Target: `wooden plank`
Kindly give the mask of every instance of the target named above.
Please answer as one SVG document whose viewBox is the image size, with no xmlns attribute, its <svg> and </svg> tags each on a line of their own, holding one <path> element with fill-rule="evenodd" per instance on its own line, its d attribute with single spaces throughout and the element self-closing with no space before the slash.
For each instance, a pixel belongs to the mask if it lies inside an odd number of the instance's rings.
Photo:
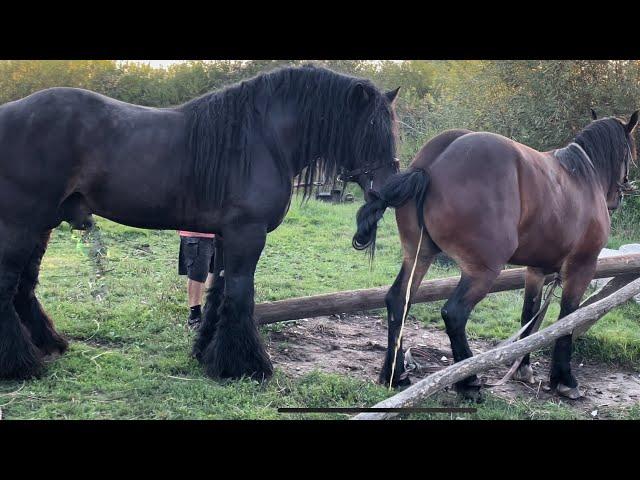
<svg viewBox="0 0 640 480">
<path fill-rule="evenodd" d="M 580 306 L 581 307 L 587 306 L 600 300 L 610 295 L 634 280 L 640 278 L 640 274 L 634 273 L 615 276 L 604 286 L 598 291 L 586 299 Z M 596 322 L 595 320 L 591 323 L 585 324 L 573 332 L 573 337 L 574 339 L 585 333 Z"/>
</svg>

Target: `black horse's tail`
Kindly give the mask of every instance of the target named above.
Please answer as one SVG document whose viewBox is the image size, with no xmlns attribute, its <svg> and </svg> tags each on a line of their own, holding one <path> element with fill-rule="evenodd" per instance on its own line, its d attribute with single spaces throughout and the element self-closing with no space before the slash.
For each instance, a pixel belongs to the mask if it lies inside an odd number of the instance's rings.
<svg viewBox="0 0 640 480">
<path fill-rule="evenodd" d="M 385 184 L 376 198 L 364 204 L 357 213 L 357 230 L 352 242 L 353 247 L 358 250 L 363 250 L 370 247 L 372 258 L 374 253 L 377 228 L 377 224 L 388 207 L 399 208 L 412 198 L 416 201 L 418 225 L 421 229 L 425 228 L 423 212 L 425 199 L 429 182 L 429 177 L 423 169 L 411 168 L 404 172 L 393 175 Z"/>
</svg>

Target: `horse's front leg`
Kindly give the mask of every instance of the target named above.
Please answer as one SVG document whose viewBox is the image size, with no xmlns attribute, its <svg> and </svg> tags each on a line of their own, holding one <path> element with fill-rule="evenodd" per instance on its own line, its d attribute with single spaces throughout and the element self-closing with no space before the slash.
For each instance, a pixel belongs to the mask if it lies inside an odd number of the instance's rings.
<svg viewBox="0 0 640 480">
<path fill-rule="evenodd" d="M 563 287 L 559 320 L 578 309 L 581 299 L 594 275 L 597 264 L 597 256 L 590 257 L 571 257 L 566 260 L 561 271 Z M 551 388 L 556 390 L 559 394 L 571 399 L 576 399 L 582 396 L 578 382 L 571 370 L 572 334 L 558 338 L 553 349 L 549 380 Z"/>
<path fill-rule="evenodd" d="M 273 372 L 273 367 L 253 318 L 254 304 L 254 275 L 257 263 L 265 244 L 266 236 L 266 227 L 262 225 L 231 226 L 223 232 L 225 241 L 224 266 L 224 295 L 218 311 L 218 320 L 211 340 L 202 353 L 202 359 L 207 375 L 214 378 L 239 378 L 245 376 L 260 380 L 269 378 Z"/>
<path fill-rule="evenodd" d="M 498 265 L 488 268 L 484 266 L 477 266 L 466 262 L 461 264 L 462 275 L 458 285 L 441 310 L 441 314 L 445 323 L 447 333 L 450 340 L 454 362 L 459 362 L 471 357 L 472 353 L 466 335 L 466 324 L 473 309 L 487 294 L 501 269 Z M 479 402 L 483 400 L 480 390 L 481 382 L 475 374 L 456 383 L 454 388 L 462 398 Z"/>
<path fill-rule="evenodd" d="M 214 266 L 212 275 L 213 279 L 212 283 L 206 294 L 206 302 L 202 314 L 203 319 L 202 324 L 198 330 L 191 355 L 200 361 L 202 358 L 202 353 L 210 342 L 214 335 L 219 318 L 218 312 L 223 300 L 225 287 L 224 274 L 224 249 L 222 237 L 216 236 L 214 240 Z"/>
<path fill-rule="evenodd" d="M 42 259 L 46 250 L 51 231 L 47 230 L 37 238 L 36 245 L 27 263 L 20 276 L 17 291 L 13 299 L 14 307 L 22 322 L 29 332 L 31 340 L 43 355 L 51 358 L 65 352 L 68 347 L 68 343 L 55 329 L 52 321 L 44 310 L 35 294 Z"/>
</svg>

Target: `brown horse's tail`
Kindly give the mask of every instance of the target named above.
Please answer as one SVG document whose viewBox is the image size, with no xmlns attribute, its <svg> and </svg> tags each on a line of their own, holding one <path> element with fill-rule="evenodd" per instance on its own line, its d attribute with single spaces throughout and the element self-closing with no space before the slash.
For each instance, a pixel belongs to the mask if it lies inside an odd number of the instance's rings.
<svg viewBox="0 0 640 480">
<path fill-rule="evenodd" d="M 429 182 L 429 177 L 423 169 L 417 168 L 410 168 L 404 172 L 396 174 L 389 179 L 376 197 L 362 206 L 357 213 L 357 230 L 352 242 L 353 247 L 359 251 L 371 247 L 371 256 L 374 255 L 377 226 L 387 207 L 399 208 L 412 198 L 416 201 L 418 225 L 421 229 L 425 229 L 423 212 L 425 199 Z"/>
</svg>

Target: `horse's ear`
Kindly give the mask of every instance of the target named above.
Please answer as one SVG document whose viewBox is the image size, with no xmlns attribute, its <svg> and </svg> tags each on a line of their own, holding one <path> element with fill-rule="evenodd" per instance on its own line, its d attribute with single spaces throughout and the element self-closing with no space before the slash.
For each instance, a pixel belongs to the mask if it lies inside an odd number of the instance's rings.
<svg viewBox="0 0 640 480">
<path fill-rule="evenodd" d="M 360 83 L 356 83 L 349 95 L 349 102 L 352 106 L 359 107 L 364 107 L 370 101 L 371 97 L 370 93 L 366 91 L 364 84 Z"/>
<path fill-rule="evenodd" d="M 388 102 L 391 104 L 394 102 L 400 89 L 400 87 L 398 87 L 394 90 L 392 90 L 385 93 L 385 96 Z"/>
<path fill-rule="evenodd" d="M 639 113 L 640 111 L 636 110 L 631 116 L 631 117 L 627 125 L 626 124 L 626 129 L 627 133 L 631 133 L 634 129 L 636 126 L 638 122 Z"/>
<path fill-rule="evenodd" d="M 591 111 L 591 115 L 593 120 L 597 120 L 597 114 L 593 108 L 591 108 L 590 111 Z"/>
</svg>

